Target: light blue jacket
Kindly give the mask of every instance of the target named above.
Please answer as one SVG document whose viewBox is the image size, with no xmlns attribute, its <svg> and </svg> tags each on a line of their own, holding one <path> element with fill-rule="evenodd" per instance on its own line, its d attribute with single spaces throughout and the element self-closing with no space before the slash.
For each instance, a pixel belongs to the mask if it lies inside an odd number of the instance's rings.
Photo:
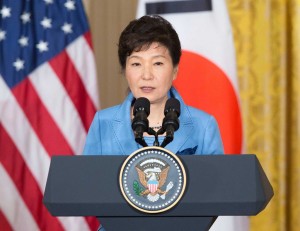
<svg viewBox="0 0 300 231">
<path fill-rule="evenodd" d="M 130 92 L 122 104 L 98 111 L 95 115 L 87 136 L 83 154 L 90 155 L 129 155 L 141 147 L 135 141 L 134 134 L 131 127 L 131 122 L 130 111 L 134 98 Z M 168 150 L 176 154 L 182 155 L 187 154 L 224 154 L 223 146 L 218 126 L 214 117 L 198 109 L 186 105 L 177 91 L 172 87 L 169 93 L 170 97 L 174 97 L 180 101 L 181 113 L 179 118 L 180 124 L 179 128 L 174 135 L 174 140 L 165 147 Z"/>
</svg>

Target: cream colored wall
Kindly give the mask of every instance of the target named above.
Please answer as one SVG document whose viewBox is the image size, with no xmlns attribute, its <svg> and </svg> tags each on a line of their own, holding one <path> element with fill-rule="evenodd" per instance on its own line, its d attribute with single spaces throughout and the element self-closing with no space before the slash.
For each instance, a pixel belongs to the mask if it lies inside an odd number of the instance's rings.
<svg viewBox="0 0 300 231">
<path fill-rule="evenodd" d="M 92 35 L 97 68 L 98 78 L 98 84 L 100 95 L 101 109 L 120 103 L 123 100 L 126 94 L 127 86 L 126 81 L 120 72 L 120 67 L 118 62 L 117 51 L 118 38 L 121 32 L 128 23 L 130 21 L 135 18 L 137 0 L 84 0 L 85 9 L 89 19 Z"/>
</svg>

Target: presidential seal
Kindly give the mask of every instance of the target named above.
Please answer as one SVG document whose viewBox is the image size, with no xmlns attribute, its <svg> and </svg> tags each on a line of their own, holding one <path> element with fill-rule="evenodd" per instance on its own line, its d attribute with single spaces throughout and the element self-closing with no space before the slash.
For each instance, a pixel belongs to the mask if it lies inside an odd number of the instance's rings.
<svg viewBox="0 0 300 231">
<path fill-rule="evenodd" d="M 170 209 L 178 203 L 184 193 L 186 185 L 186 175 L 184 167 L 180 160 L 176 155 L 165 149 L 160 147 L 147 147 L 140 149 L 130 155 L 124 162 L 120 170 L 119 181 L 121 192 L 128 203 L 136 209 L 146 213 L 158 213 L 166 211 Z"/>
</svg>

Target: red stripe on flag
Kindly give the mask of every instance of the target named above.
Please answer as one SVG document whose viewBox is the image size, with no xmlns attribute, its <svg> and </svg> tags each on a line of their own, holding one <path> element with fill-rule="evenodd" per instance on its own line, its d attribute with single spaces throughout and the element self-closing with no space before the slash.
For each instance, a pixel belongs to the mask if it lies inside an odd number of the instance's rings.
<svg viewBox="0 0 300 231">
<path fill-rule="evenodd" d="M 91 33 L 89 30 L 88 32 L 84 34 L 84 37 L 91 49 L 92 50 L 93 50 L 93 46 Z"/>
<path fill-rule="evenodd" d="M 85 88 L 75 67 L 65 51 L 63 51 L 53 59 L 49 63 L 58 77 L 60 79 L 78 111 L 86 131 L 88 131 L 90 125 L 96 111 L 92 101 L 87 93 Z"/>
<path fill-rule="evenodd" d="M 1 231 L 13 231 L 13 230 L 6 218 L 2 212 L 0 210 L 0 225 Z"/>
<path fill-rule="evenodd" d="M 0 140 L 1 152 L 6 154 L 4 155 L 0 155 L 0 161 L 13 181 L 24 201 L 31 213 L 37 224 L 41 230 L 54 230 L 56 231 L 63 230 L 63 228 L 56 218 L 52 217 L 45 207 L 42 202 L 43 196 L 41 191 L 38 185 L 19 152 L 14 143 L 4 129 L 0 123 Z"/>
<path fill-rule="evenodd" d="M 32 127 L 35 131 L 46 150 L 49 154 L 51 156 L 55 154 L 61 154 L 65 155 L 69 154 L 73 154 L 73 152 L 67 141 L 56 124 L 40 99 L 37 93 L 31 83 L 28 79 L 26 79 L 13 89 L 13 93 L 22 108 L 28 119 Z M 86 219 L 89 226 L 91 230 L 95 230 L 99 227 L 99 223 L 97 219 L 93 217 L 87 217 Z"/>
<path fill-rule="evenodd" d="M 55 154 L 69 154 L 74 153 L 68 143 L 64 136 L 44 105 L 33 86 L 29 80 L 29 78 L 27 78 L 18 85 L 12 91 L 18 102 L 22 108 L 28 119 L 33 129 L 34 129 L 40 140 L 49 154 L 51 156 Z"/>
<path fill-rule="evenodd" d="M 216 65 L 198 54 L 187 51 L 183 51 L 180 63 L 178 76 L 175 82 L 175 86 L 178 90 L 187 104 L 205 111 L 213 115 L 218 122 L 226 154 L 240 154 L 242 147 L 242 123 L 238 100 L 236 94 L 232 85 L 225 73 Z"/>
<path fill-rule="evenodd" d="M 85 217 L 86 220 L 89 226 L 92 231 L 94 230 L 98 230 L 98 229 L 100 225 L 100 224 L 97 218 L 95 217 Z"/>
</svg>

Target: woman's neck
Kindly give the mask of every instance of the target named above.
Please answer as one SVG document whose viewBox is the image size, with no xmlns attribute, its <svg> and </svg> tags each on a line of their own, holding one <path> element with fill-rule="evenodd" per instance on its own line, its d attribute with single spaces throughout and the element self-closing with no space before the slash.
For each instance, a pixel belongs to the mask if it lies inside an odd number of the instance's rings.
<svg viewBox="0 0 300 231">
<path fill-rule="evenodd" d="M 149 125 L 151 127 L 157 127 L 162 125 L 162 122 L 164 117 L 164 113 L 165 101 L 164 103 L 158 104 L 151 104 L 150 107 L 150 113 L 148 117 Z"/>
</svg>

